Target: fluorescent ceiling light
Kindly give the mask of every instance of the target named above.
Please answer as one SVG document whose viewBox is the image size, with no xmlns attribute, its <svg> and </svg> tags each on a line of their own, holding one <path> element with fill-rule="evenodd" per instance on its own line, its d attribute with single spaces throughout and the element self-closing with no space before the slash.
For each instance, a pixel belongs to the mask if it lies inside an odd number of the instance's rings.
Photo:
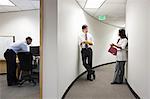
<svg viewBox="0 0 150 99">
<path fill-rule="evenodd" d="M 98 8 L 103 4 L 105 0 L 87 0 L 87 2 L 85 6 L 85 8 Z"/>
<path fill-rule="evenodd" d="M 16 6 L 9 0 L 0 0 L 0 5 L 7 6 Z"/>
</svg>

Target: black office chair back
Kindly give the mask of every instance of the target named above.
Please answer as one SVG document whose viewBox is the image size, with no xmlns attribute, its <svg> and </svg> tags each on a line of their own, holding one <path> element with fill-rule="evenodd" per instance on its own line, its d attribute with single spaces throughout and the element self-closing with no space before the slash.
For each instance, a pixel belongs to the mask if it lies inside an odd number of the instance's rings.
<svg viewBox="0 0 150 99">
<path fill-rule="evenodd" d="M 33 58 L 31 53 L 29 52 L 19 52 L 18 55 L 19 62 L 20 68 L 21 70 L 28 71 L 32 70 L 32 62 Z"/>
</svg>

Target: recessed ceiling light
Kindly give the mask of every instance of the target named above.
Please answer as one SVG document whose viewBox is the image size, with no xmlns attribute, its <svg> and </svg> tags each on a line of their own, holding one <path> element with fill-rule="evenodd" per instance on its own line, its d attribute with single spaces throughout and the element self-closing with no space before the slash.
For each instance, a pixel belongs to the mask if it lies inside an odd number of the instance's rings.
<svg viewBox="0 0 150 99">
<path fill-rule="evenodd" d="M 105 0 L 87 0 L 87 2 L 85 6 L 85 8 L 98 8 L 103 4 Z"/>
<path fill-rule="evenodd" d="M 7 6 L 16 6 L 9 0 L 0 0 L 0 5 Z"/>
</svg>

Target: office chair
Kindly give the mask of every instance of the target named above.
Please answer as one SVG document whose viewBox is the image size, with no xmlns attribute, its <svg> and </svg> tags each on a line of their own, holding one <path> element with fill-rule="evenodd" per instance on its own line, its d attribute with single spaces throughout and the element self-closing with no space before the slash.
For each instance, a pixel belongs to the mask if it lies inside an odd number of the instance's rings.
<svg viewBox="0 0 150 99">
<path fill-rule="evenodd" d="M 35 56 L 32 54 L 33 56 L 33 71 L 32 69 L 33 74 L 33 78 L 39 83 L 39 64 L 40 66 L 39 60 L 40 62 L 39 57 Z"/>
<path fill-rule="evenodd" d="M 36 84 L 36 82 L 34 80 L 32 76 L 32 71 L 33 67 L 32 62 L 33 58 L 31 53 L 29 52 L 19 52 L 18 55 L 20 69 L 19 80 L 18 86 L 22 86 L 26 81 L 32 82 L 35 86 Z"/>
</svg>

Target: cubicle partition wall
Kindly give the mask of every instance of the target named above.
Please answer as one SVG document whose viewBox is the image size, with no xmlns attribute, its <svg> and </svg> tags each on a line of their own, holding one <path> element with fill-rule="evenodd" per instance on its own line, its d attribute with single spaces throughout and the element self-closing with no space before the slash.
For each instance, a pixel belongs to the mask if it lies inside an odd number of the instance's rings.
<svg viewBox="0 0 150 99">
<path fill-rule="evenodd" d="M 6 62 L 4 57 L 4 53 L 9 46 L 14 42 L 15 42 L 15 36 L 0 36 L 0 74 L 4 74 L 7 73 L 6 70 Z"/>
</svg>

